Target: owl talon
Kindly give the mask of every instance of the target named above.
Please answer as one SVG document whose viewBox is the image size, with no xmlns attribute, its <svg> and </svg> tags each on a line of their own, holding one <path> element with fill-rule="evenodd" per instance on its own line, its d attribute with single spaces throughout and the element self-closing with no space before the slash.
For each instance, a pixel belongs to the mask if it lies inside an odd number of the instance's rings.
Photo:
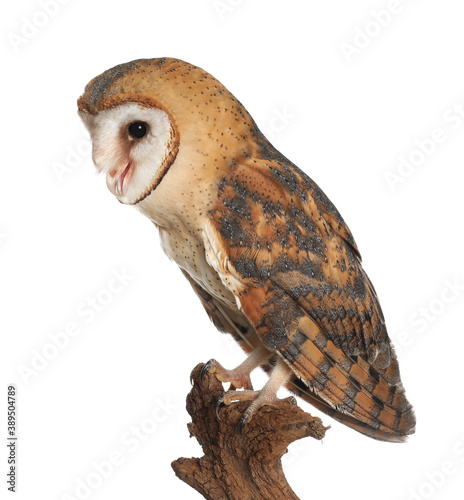
<svg viewBox="0 0 464 500">
<path fill-rule="evenodd" d="M 218 398 L 216 402 L 215 409 L 216 416 L 219 421 L 221 421 L 221 419 L 219 415 L 219 409 L 223 403 L 223 396 L 222 396 Z"/>
<path fill-rule="evenodd" d="M 229 391 L 225 392 L 222 396 L 217 399 L 215 408 L 216 414 L 219 420 L 221 420 L 219 416 L 219 409 L 221 405 L 227 406 L 236 401 L 252 401 L 259 396 L 259 391 L 243 390 L 238 391 Z"/>
<path fill-rule="evenodd" d="M 239 388 L 243 388 L 246 390 L 253 390 L 249 372 L 240 366 L 233 370 L 227 370 L 215 360 L 211 359 L 203 366 L 200 375 L 200 381 L 202 381 L 206 373 L 214 374 L 218 380 L 224 383 L 230 383 L 229 392 Z"/>
<path fill-rule="evenodd" d="M 200 383 L 203 383 L 204 376 L 208 373 L 210 372 L 210 368 L 213 360 L 209 360 L 208 362 L 204 364 L 201 370 L 200 375 Z"/>
<path fill-rule="evenodd" d="M 241 434 L 246 423 L 248 423 L 250 419 L 248 417 L 247 419 L 246 413 L 244 413 L 241 418 L 239 422 L 238 429 L 238 433 Z"/>
</svg>

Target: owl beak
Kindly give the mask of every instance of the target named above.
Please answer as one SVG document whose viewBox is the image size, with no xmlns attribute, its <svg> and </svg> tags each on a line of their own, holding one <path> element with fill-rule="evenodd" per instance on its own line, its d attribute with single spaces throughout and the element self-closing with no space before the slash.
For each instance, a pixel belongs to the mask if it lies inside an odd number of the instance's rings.
<svg viewBox="0 0 464 500">
<path fill-rule="evenodd" d="M 107 175 L 107 185 L 110 190 L 114 195 L 119 196 L 123 196 L 125 193 L 126 187 L 133 170 L 133 165 L 130 160 L 127 164 L 123 164 L 121 167 L 112 169 Z"/>
</svg>

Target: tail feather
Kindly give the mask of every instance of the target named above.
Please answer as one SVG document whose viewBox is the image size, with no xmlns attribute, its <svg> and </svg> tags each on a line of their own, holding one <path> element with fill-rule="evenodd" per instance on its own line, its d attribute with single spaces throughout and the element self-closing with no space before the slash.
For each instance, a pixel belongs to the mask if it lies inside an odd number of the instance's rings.
<svg viewBox="0 0 464 500">
<path fill-rule="evenodd" d="M 309 387 L 296 377 L 295 377 L 286 384 L 287 389 L 323 413 L 331 417 L 335 420 L 360 433 L 377 440 L 386 442 L 401 443 L 406 441 L 409 433 L 399 434 L 393 434 L 375 429 L 364 423 L 350 416 L 339 412 L 334 408 L 309 389 Z"/>
<path fill-rule="evenodd" d="M 306 388 L 310 390 L 320 406 L 322 400 L 333 409 L 325 412 L 360 432 L 382 440 L 403 441 L 405 436 L 414 432 L 415 420 L 414 413 L 406 398 L 401 383 L 396 359 L 393 349 L 391 353 L 391 361 L 388 367 L 380 368 L 375 362 L 371 365 L 361 357 L 350 358 L 321 332 L 318 326 L 307 316 L 300 319 L 298 327 L 289 337 L 289 342 L 282 348 L 281 353 Z M 378 365 L 383 366 L 382 359 Z"/>
</svg>

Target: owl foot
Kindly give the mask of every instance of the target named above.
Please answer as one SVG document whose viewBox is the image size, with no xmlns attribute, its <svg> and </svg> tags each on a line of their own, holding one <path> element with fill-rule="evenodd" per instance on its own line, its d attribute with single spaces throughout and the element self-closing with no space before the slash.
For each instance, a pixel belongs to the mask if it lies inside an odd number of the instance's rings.
<svg viewBox="0 0 464 500">
<path fill-rule="evenodd" d="M 218 419 L 220 420 L 219 413 L 219 409 L 222 404 L 228 405 L 233 402 L 242 401 L 252 401 L 251 403 L 240 419 L 238 429 L 241 434 L 244 426 L 245 425 L 250 422 L 256 411 L 263 406 L 276 405 L 282 401 L 275 394 L 269 393 L 263 390 L 261 391 L 228 391 L 221 397 L 217 400 L 216 407 L 216 414 Z M 292 396 L 286 399 L 291 400 L 293 404 L 296 404 L 296 399 Z"/>
<path fill-rule="evenodd" d="M 230 390 L 226 392 L 218 400 L 216 404 L 216 414 L 219 420 L 219 409 L 222 404 L 228 405 L 236 401 L 251 401 L 251 403 L 240 419 L 239 426 L 239 432 L 241 432 L 244 426 L 250 422 L 255 412 L 261 407 L 267 405 L 276 405 L 280 400 L 276 395 L 278 390 L 291 376 L 293 372 L 283 361 L 279 359 L 271 374 L 270 378 L 261 391 L 247 390 L 242 391 Z M 292 402 L 296 404 L 295 398 L 291 397 Z"/>
<path fill-rule="evenodd" d="M 204 375 L 207 373 L 215 374 L 217 379 L 222 382 L 228 382 L 231 384 L 229 391 L 244 387 L 245 390 L 251 390 L 253 389 L 250 377 L 250 372 L 245 370 L 240 366 L 235 369 L 231 370 L 226 369 L 214 359 L 210 359 L 203 367 L 201 371 L 200 380 L 203 380 Z"/>
<path fill-rule="evenodd" d="M 256 368 L 267 361 L 273 354 L 272 351 L 269 350 L 261 344 L 252 351 L 252 352 L 239 366 L 232 370 L 228 370 L 223 367 L 216 360 L 212 359 L 205 364 L 201 371 L 200 379 L 201 381 L 206 373 L 210 373 L 215 374 L 217 379 L 222 382 L 230 382 L 229 391 L 241 388 L 248 390 L 253 390 L 253 388 L 250 377 L 251 372 Z"/>
</svg>

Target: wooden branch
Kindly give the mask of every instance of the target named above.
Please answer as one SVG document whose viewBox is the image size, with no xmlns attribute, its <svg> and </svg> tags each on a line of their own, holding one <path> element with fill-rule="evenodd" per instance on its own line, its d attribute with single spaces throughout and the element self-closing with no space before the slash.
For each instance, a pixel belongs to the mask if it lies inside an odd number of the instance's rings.
<svg viewBox="0 0 464 500">
<path fill-rule="evenodd" d="M 190 437 L 194 436 L 202 447 L 205 455 L 201 458 L 179 458 L 171 464 L 177 476 L 209 500 L 237 500 L 250 499 L 257 500 L 299 500 L 287 482 L 282 469 L 281 457 L 287 450 L 287 446 L 295 440 L 310 436 L 316 439 L 322 439 L 327 429 L 319 418 L 310 416 L 297 406 L 293 397 L 282 400 L 279 404 L 260 408 L 239 434 L 238 427 L 239 421 L 249 402 L 239 402 L 219 408 L 219 421 L 216 415 L 216 402 L 224 391 L 222 384 L 212 374 L 206 374 L 201 383 L 200 374 L 203 364 L 198 364 L 191 373 L 193 387 L 187 398 L 187 410 L 193 420 L 188 426 Z"/>
</svg>

